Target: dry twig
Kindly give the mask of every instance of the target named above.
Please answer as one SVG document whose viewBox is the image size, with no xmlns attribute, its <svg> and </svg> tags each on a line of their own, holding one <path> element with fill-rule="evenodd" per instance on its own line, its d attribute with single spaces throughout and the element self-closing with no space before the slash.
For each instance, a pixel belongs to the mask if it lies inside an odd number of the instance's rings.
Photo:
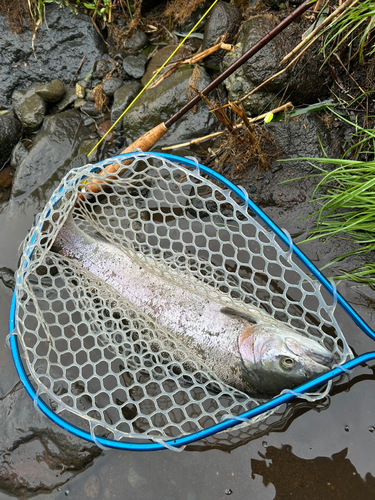
<svg viewBox="0 0 375 500">
<path fill-rule="evenodd" d="M 86 55 L 84 55 L 77 69 L 68 86 L 68 88 L 70 87 L 74 80 L 81 68 L 85 59 Z"/>
<path fill-rule="evenodd" d="M 178 148 L 188 147 L 195 144 L 198 144 L 212 138 L 225 134 L 228 130 L 224 130 L 216 132 L 207 135 L 187 142 L 161 148 L 163 151 L 165 150 L 180 149 Z M 286 103 L 286 104 L 274 109 L 270 112 L 274 114 L 285 110 L 290 107 L 293 107 L 293 104 L 290 102 Z M 251 123 L 262 120 L 270 113 L 268 112 L 255 117 L 247 120 Z M 236 130 L 243 127 L 243 123 L 238 123 L 240 124 L 233 125 L 233 129 Z"/>
<path fill-rule="evenodd" d="M 155 80 L 152 85 L 149 86 L 149 88 L 154 88 L 164 80 L 175 72 L 182 67 L 188 65 L 192 65 L 197 63 L 201 61 L 209 55 L 219 50 L 225 50 L 229 51 L 233 50 L 233 45 L 227 44 L 221 42 L 191 57 L 178 61 L 171 63 L 166 66 L 166 71 Z"/>
</svg>

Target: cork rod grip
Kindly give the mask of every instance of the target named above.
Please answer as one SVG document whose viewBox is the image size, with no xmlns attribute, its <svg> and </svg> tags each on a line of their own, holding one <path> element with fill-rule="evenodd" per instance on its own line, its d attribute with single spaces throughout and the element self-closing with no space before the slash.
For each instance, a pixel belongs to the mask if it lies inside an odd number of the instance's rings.
<svg viewBox="0 0 375 500">
<path fill-rule="evenodd" d="M 161 123 L 147 132 L 122 151 L 121 154 L 131 153 L 136 147 L 144 151 L 148 151 L 161 139 L 168 129 L 165 127 L 164 123 Z M 100 192 L 100 185 L 106 182 L 106 180 L 111 178 L 105 173 L 114 174 L 121 174 L 120 169 L 124 166 L 131 163 L 131 160 L 122 163 L 122 166 L 116 163 L 109 164 L 105 168 L 105 172 L 101 172 L 99 175 L 107 179 L 90 179 L 88 183 L 85 186 L 86 195 L 90 193 L 96 193 Z M 79 193 L 78 195 L 80 199 L 85 200 L 85 194 Z"/>
</svg>

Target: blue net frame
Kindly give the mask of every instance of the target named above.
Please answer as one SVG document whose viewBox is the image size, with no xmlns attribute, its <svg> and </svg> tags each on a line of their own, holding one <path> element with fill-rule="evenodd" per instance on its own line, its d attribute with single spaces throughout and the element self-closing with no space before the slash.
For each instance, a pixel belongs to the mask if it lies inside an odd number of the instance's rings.
<svg viewBox="0 0 375 500">
<path fill-rule="evenodd" d="M 364 363 L 375 359 L 375 352 L 368 352 L 337 366 L 323 375 L 300 386 L 292 391 L 285 391 L 278 396 L 234 418 L 228 418 L 223 421 L 208 428 L 179 438 L 166 440 L 159 439 L 152 442 L 134 442 L 118 441 L 97 436 L 93 432 L 87 432 L 70 423 L 52 410 L 39 396 L 28 377 L 22 360 L 17 338 L 16 325 L 16 292 L 14 292 L 11 305 L 9 320 L 9 332 L 8 339 L 17 372 L 27 392 L 36 405 L 45 415 L 62 428 L 81 438 L 92 442 L 103 448 L 107 448 L 137 451 L 148 451 L 168 449 L 173 449 L 177 450 L 189 444 L 227 430 L 243 422 L 248 422 L 260 415 L 292 400 L 316 388 Z M 332 297 L 334 304 L 339 304 L 356 325 L 371 339 L 375 341 L 375 333 L 342 296 L 337 291 L 335 285 L 322 274 L 319 270 L 308 258 L 292 241 L 289 234 L 278 227 L 248 196 L 246 192 L 213 170 L 190 159 L 162 153 L 151 153 L 155 156 L 190 167 L 198 168 L 200 173 L 208 175 L 212 179 L 219 182 L 232 192 L 261 220 L 263 224 L 279 238 L 289 250 L 309 271 Z M 92 171 L 111 163 L 117 158 L 123 160 L 132 159 L 145 153 L 131 153 L 102 161 L 93 167 Z M 26 251 L 32 256 L 34 242 L 38 236 L 34 233 L 29 240 L 29 245 Z M 52 204 L 57 204 L 63 194 L 60 189 L 52 199 Z"/>
</svg>

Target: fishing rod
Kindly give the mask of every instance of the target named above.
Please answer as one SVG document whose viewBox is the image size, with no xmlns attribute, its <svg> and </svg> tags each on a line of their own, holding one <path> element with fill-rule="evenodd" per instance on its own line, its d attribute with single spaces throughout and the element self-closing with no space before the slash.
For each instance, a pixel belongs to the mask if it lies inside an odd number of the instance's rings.
<svg viewBox="0 0 375 500">
<path fill-rule="evenodd" d="M 130 152 L 137 148 L 143 151 L 149 151 L 163 137 L 170 127 L 198 103 L 202 98 L 208 94 L 267 44 L 290 24 L 310 7 L 310 6 L 318 0 L 306 0 L 276 26 L 251 47 L 239 58 L 235 61 L 198 94 L 166 121 L 161 123 L 141 136 L 121 152 L 122 155 Z M 83 193 L 80 193 L 80 198 L 85 199 L 84 193 L 98 193 L 100 190 L 100 184 L 104 183 L 105 179 L 91 179 L 84 187 Z M 99 175 L 108 179 L 108 174 L 119 174 L 120 165 L 116 164 L 109 164 Z"/>
</svg>

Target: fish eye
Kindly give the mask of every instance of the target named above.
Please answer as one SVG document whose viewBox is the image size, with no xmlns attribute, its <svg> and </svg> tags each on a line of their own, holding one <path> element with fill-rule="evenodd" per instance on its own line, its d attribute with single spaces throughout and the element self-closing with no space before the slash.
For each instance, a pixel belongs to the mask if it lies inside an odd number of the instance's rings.
<svg viewBox="0 0 375 500">
<path fill-rule="evenodd" d="M 286 369 L 292 369 L 295 363 L 295 361 L 293 358 L 289 357 L 283 357 L 280 362 L 281 366 Z"/>
</svg>

